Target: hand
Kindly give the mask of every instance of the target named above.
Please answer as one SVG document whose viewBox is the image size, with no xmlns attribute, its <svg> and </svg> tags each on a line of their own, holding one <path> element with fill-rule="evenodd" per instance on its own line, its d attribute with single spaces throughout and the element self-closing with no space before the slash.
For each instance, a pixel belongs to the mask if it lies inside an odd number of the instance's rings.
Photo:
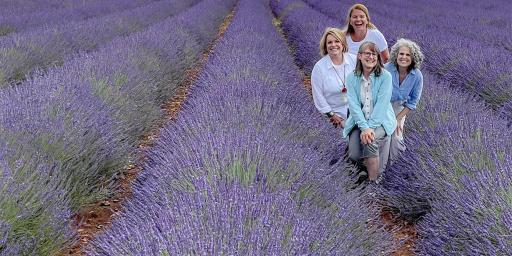
<svg viewBox="0 0 512 256">
<path fill-rule="evenodd" d="M 344 126 L 344 120 L 340 117 L 336 115 L 333 115 L 330 119 L 330 121 L 336 128 L 339 127 L 343 128 Z"/>
<path fill-rule="evenodd" d="M 401 123 L 403 119 L 403 117 L 398 117 L 397 115 L 397 121 L 396 134 L 397 136 L 401 136 L 401 134 L 403 130 L 402 125 L 401 127 Z"/>
<path fill-rule="evenodd" d="M 375 133 L 373 129 L 369 128 L 363 131 L 360 136 L 361 142 L 364 146 L 365 145 L 372 143 L 375 139 Z"/>
</svg>

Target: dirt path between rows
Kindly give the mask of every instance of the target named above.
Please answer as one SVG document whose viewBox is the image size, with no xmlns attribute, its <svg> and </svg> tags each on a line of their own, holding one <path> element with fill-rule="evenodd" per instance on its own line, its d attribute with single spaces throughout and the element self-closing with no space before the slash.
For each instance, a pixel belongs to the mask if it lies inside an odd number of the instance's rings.
<svg viewBox="0 0 512 256">
<path fill-rule="evenodd" d="M 142 170 L 140 167 L 145 160 L 144 153 L 138 159 L 136 164 L 130 164 L 117 182 L 120 188 L 119 192 L 112 197 L 86 206 L 73 216 L 73 230 L 76 230 L 78 238 L 77 242 L 70 247 L 65 249 L 57 255 L 59 256 L 70 255 L 85 255 L 84 248 L 94 237 L 110 227 L 111 221 L 123 211 L 122 205 L 124 201 L 130 198 L 132 191 L 131 184 Z M 181 108 L 188 95 L 189 90 L 196 80 L 199 74 L 202 70 L 208 58 L 214 51 L 214 47 L 223 36 L 233 17 L 236 7 L 226 17 L 219 28 L 216 38 L 204 53 L 196 65 L 186 71 L 186 80 L 178 88 L 175 94 L 163 107 L 166 114 L 164 120 L 159 124 L 159 128 L 149 134 L 145 135 L 141 140 L 139 146 L 142 152 L 147 152 L 151 147 L 154 142 L 159 136 L 159 131 L 166 123 L 176 119 Z"/>
</svg>

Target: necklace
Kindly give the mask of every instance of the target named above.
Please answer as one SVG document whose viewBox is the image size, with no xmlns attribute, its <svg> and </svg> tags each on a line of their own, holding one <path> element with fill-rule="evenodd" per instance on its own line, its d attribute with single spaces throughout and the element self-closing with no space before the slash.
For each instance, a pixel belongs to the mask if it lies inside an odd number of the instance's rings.
<svg viewBox="0 0 512 256">
<path fill-rule="evenodd" d="M 342 86 L 343 86 L 341 91 L 343 92 L 341 93 L 345 93 L 346 92 L 345 77 L 346 73 L 345 72 L 345 67 L 343 64 L 343 78 L 339 75 L 337 70 L 335 66 L 334 65 L 333 63 L 333 68 L 337 76 L 340 80 L 342 84 Z"/>
</svg>

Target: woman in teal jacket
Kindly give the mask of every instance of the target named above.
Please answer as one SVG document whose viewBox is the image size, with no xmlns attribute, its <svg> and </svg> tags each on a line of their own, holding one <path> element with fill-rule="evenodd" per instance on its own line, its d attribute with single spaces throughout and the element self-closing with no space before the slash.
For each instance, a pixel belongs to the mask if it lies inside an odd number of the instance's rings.
<svg viewBox="0 0 512 256">
<path fill-rule="evenodd" d="M 378 48 L 373 42 L 365 42 L 359 48 L 356 67 L 353 73 L 350 74 L 347 79 L 347 86 L 350 115 L 346 121 L 342 136 L 349 139 L 348 151 L 348 155 L 351 160 L 363 163 L 366 167 L 368 172 L 368 176 L 371 181 L 377 181 L 379 170 L 384 168 L 387 162 L 388 154 L 379 155 L 379 149 L 384 147 L 386 143 L 389 143 L 389 138 L 393 133 L 397 124 L 394 112 L 390 102 L 392 93 L 392 79 L 390 73 L 384 69 L 382 63 Z"/>
</svg>

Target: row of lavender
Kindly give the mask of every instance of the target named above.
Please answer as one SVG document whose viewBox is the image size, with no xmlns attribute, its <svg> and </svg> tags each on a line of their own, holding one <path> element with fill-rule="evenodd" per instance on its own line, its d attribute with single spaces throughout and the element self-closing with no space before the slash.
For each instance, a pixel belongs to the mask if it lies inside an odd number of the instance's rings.
<svg viewBox="0 0 512 256">
<path fill-rule="evenodd" d="M 508 137 L 512 135 L 507 129 L 507 123 L 485 107 L 483 103 L 474 101 L 474 98 L 464 93 L 452 91 L 446 83 L 436 79 L 424 72 L 425 84 L 433 90 L 430 94 L 423 94 L 421 108 L 407 119 L 407 139 L 408 151 L 399 162 L 387 171 L 382 191 L 384 203 L 400 211 L 401 216 L 410 217 L 424 216 L 416 225 L 421 239 L 417 246 L 421 255 L 432 255 L 441 250 L 451 255 L 512 255 L 512 170 L 512 142 Z"/>
<path fill-rule="evenodd" d="M 49 27 L 45 27 L 14 34 L 0 38 L 0 88 L 12 84 L 18 83 L 33 75 L 41 75 L 44 70 L 52 66 L 59 65 L 81 52 L 90 52 L 95 50 L 117 37 L 124 36 L 144 29 L 154 23 L 176 14 L 198 2 L 198 0 L 181 1 L 177 0 L 163 0 L 136 8 L 101 17 L 81 21 L 77 21 Z"/>
<path fill-rule="evenodd" d="M 3 7 L 0 10 L 0 16 L 8 15 L 14 13 L 32 13 L 47 10 L 61 9 L 70 6 L 74 6 L 78 7 L 89 1 L 79 0 L 1 0 L 0 5 Z M 102 0 L 90 0 L 98 2 Z"/>
<path fill-rule="evenodd" d="M 406 37 L 421 43 L 426 57 L 426 69 L 448 81 L 452 87 L 468 91 L 479 96 L 491 107 L 501 113 L 505 117 L 512 117 L 512 74 L 509 67 L 512 66 L 512 35 L 503 32 L 512 30 L 512 21 L 508 13 L 499 15 L 505 7 L 501 5 L 490 6 L 494 9 L 484 10 L 468 7 L 468 4 L 424 1 L 411 1 L 407 2 L 392 0 L 383 5 L 381 1 L 370 1 L 364 1 L 372 11 L 371 18 L 392 44 L 400 37 Z M 332 18 L 343 22 L 347 14 L 340 10 L 348 10 L 350 2 L 308 0 L 309 4 L 314 8 Z M 484 19 L 474 13 L 487 12 Z"/>
<path fill-rule="evenodd" d="M 177 87 L 185 78 L 185 70 L 197 63 L 202 53 L 212 41 L 221 22 L 233 7 L 234 3 L 218 0 L 204 0 L 179 15 L 164 20 L 128 37 L 118 38 L 96 52 L 70 60 L 60 67 L 50 69 L 47 75 L 30 80 L 14 88 L 5 89 L 0 92 L 0 226 L 0 255 L 50 255 L 63 246 L 73 241 L 75 235 L 68 229 L 70 214 L 86 203 L 109 194 L 114 188 L 110 183 L 130 161 L 129 157 L 137 152 L 137 142 L 141 135 L 153 128 L 163 116 L 162 104 L 172 96 Z"/>
<path fill-rule="evenodd" d="M 78 21 L 106 15 L 113 13 L 135 8 L 141 6 L 148 4 L 155 0 L 135 0 L 127 1 L 123 0 L 107 1 L 88 1 L 81 5 L 73 5 L 58 9 L 42 10 L 35 12 L 31 12 L 25 13 L 21 12 L 11 12 L 4 15 L 0 15 L 0 36 L 4 36 L 11 33 L 16 33 L 28 29 L 41 26 L 51 26 L 68 23 L 72 21 Z"/>
<path fill-rule="evenodd" d="M 417 249 L 419 255 L 433 255 L 442 251 L 450 255 L 511 255 L 512 215 L 512 174 L 512 143 L 508 138 L 512 135 L 507 129 L 507 123 L 466 93 L 453 91 L 448 84 L 424 71 L 425 83 L 430 92 L 424 94 L 419 109 L 408 118 L 406 143 L 410 146 L 406 155 L 386 173 L 384 185 L 381 191 L 381 203 L 399 211 L 403 217 L 412 217 L 428 213 L 418 224 L 418 231 L 422 239 L 418 242 Z M 313 9 L 302 1 L 280 1 L 272 1 L 273 10 L 278 14 L 291 43 L 296 47 L 298 63 L 305 63 L 305 70 L 310 70 L 316 59 L 305 59 L 317 52 L 316 46 L 324 27 L 336 25 L 336 21 Z M 310 20 L 324 22 L 314 25 Z"/>
<path fill-rule="evenodd" d="M 336 170 L 351 168 L 341 161 L 329 164 L 338 153 L 336 131 L 323 121 L 311 104 L 303 104 L 309 101 L 284 39 L 277 32 L 271 21 L 271 13 L 264 1 L 242 0 L 236 9 L 236 13 L 224 36 L 216 46 L 177 119 L 163 129 L 155 146 L 148 154 L 148 163 L 134 184 L 134 195 L 125 205 L 125 212 L 113 224 L 111 228 L 91 243 L 88 254 L 93 255 L 324 255 L 381 255 L 391 249 L 391 235 L 380 227 L 377 211 L 373 210 L 364 203 L 366 198 L 360 191 L 348 189 L 349 177 Z"/>
</svg>

